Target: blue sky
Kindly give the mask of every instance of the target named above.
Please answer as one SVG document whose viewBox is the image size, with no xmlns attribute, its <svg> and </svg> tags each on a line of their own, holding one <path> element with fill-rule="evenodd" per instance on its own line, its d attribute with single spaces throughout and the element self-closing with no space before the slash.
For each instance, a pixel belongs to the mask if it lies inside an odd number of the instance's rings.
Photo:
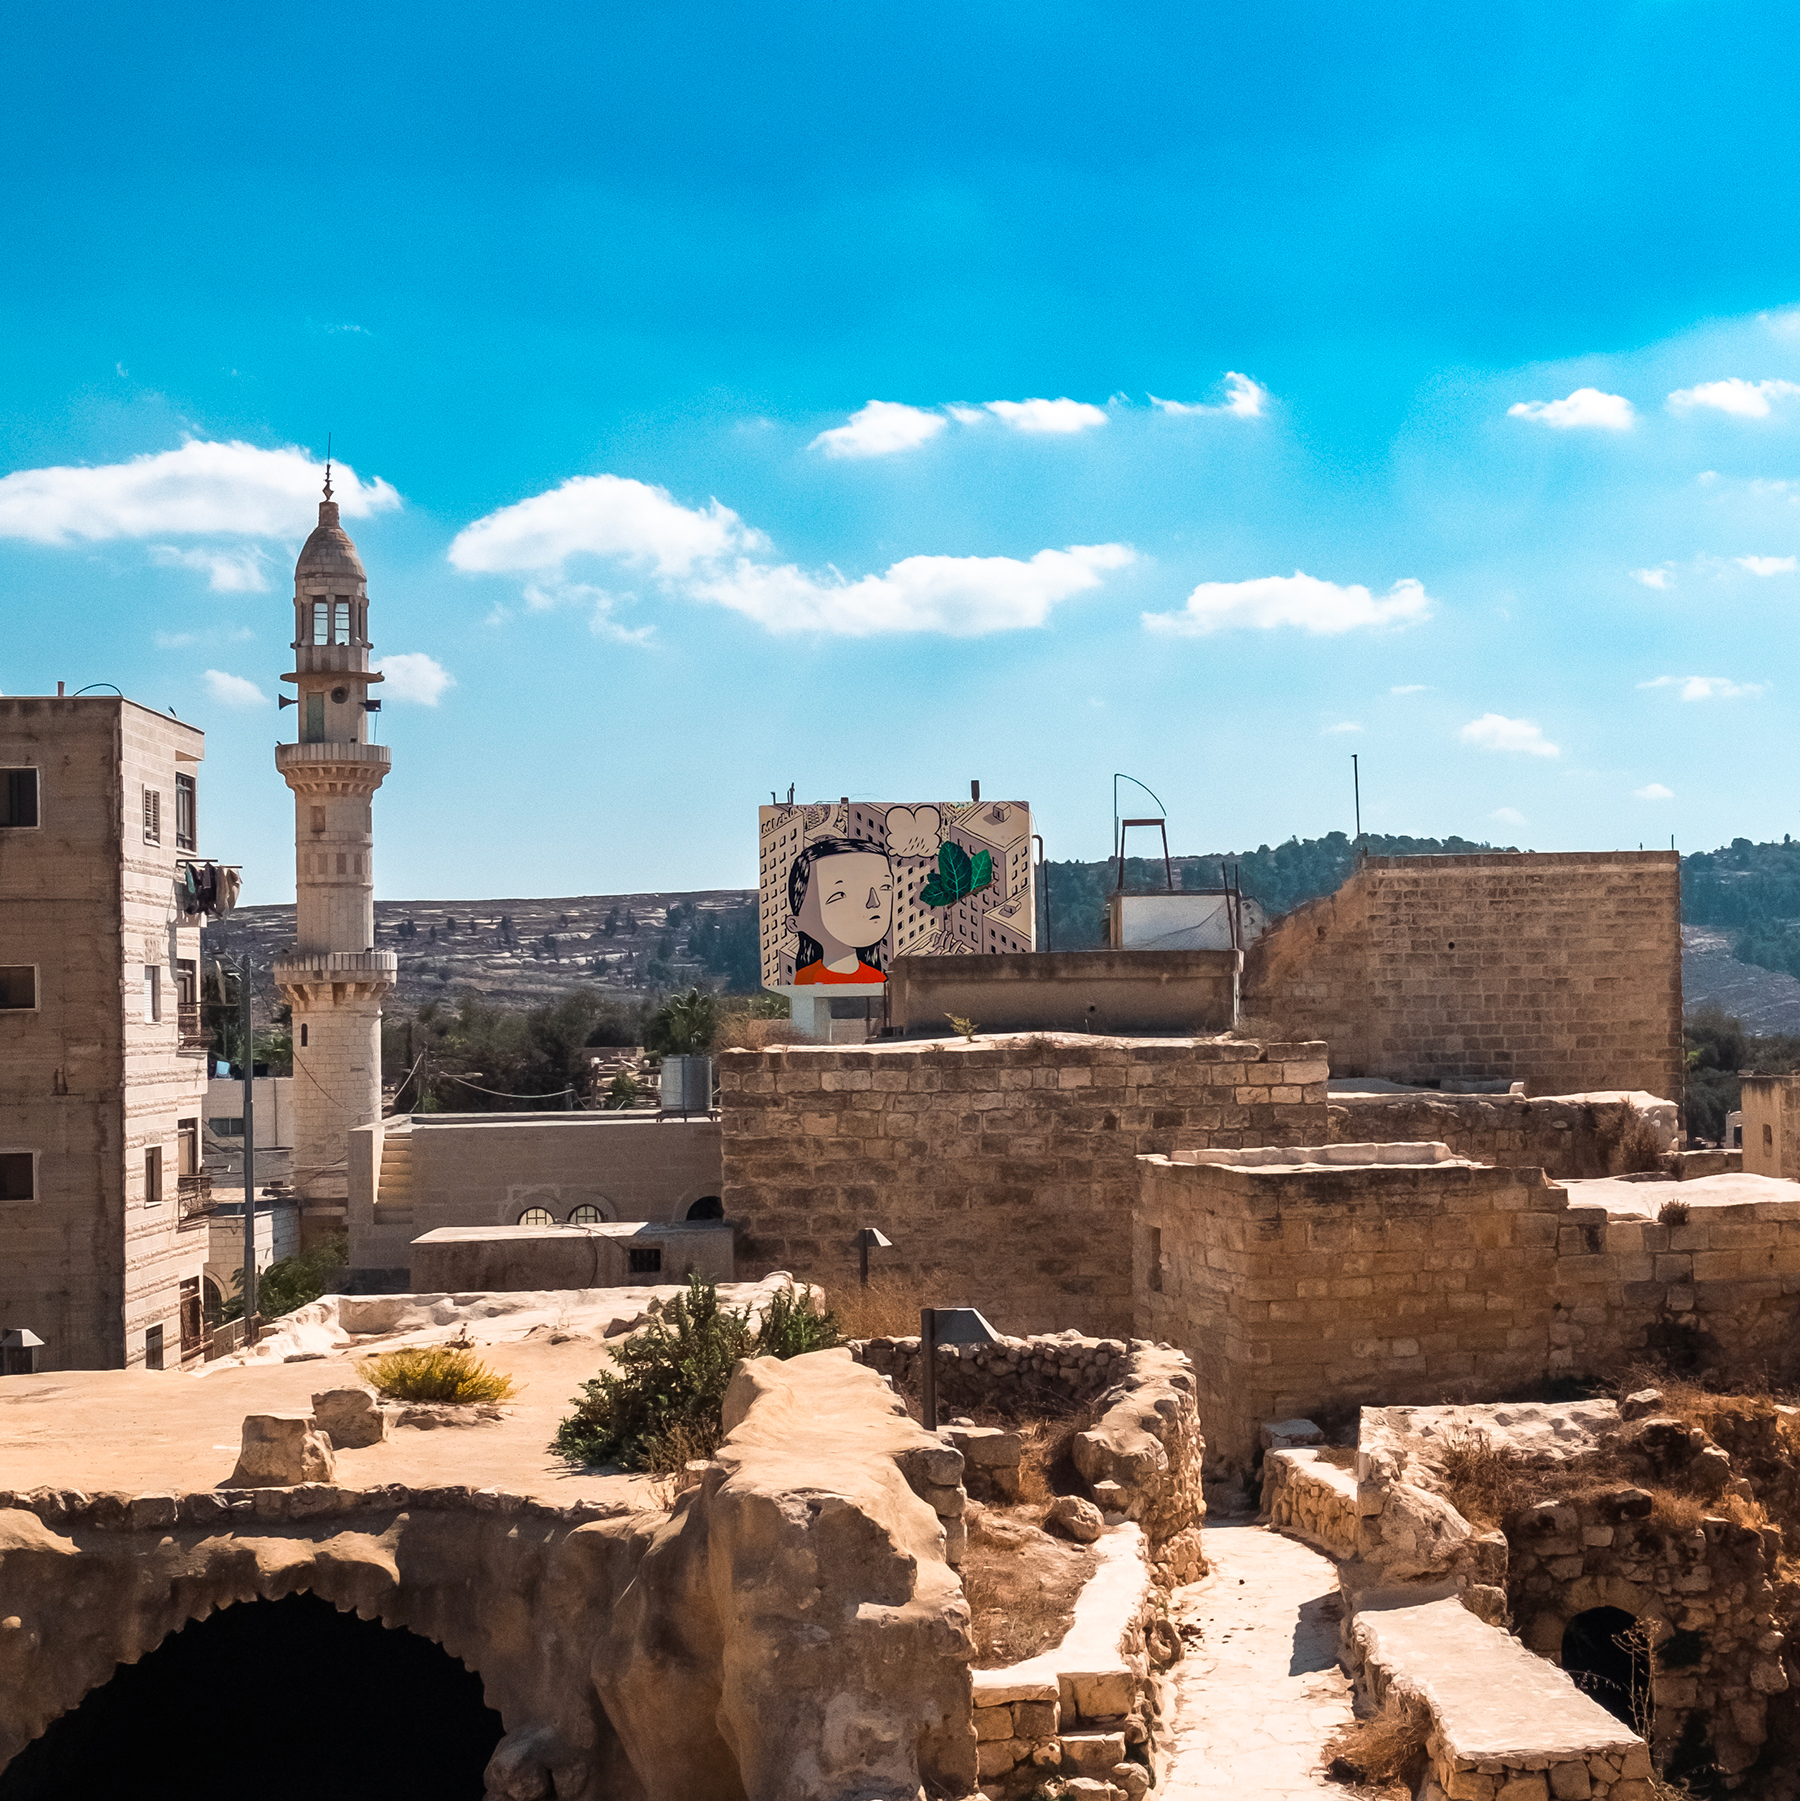
<svg viewBox="0 0 1800 1801">
<path fill-rule="evenodd" d="M 1365 826 L 1567 849 L 1763 837 L 1798 828 L 1789 780 L 1799 688 L 1787 660 L 1800 591 L 1800 136 L 1792 128 L 1793 9 L 1695 0 L 1580 6 L 815 7 L 227 9 L 222 6 L 40 8 L 11 23 L 0 375 L 0 691 L 107 682 L 207 727 L 207 848 L 244 866 L 251 900 L 291 895 L 291 804 L 271 765 L 292 571 L 328 430 L 348 468 L 345 518 L 367 562 L 395 770 L 376 805 L 379 892 L 422 899 L 752 883 L 756 802 L 794 782 L 803 797 L 1004 795 L 1033 801 L 1052 857 L 1106 854 L 1115 769 L 1153 786 L 1185 851 L 1350 827 L 1349 755 L 1362 757 Z"/>
</svg>

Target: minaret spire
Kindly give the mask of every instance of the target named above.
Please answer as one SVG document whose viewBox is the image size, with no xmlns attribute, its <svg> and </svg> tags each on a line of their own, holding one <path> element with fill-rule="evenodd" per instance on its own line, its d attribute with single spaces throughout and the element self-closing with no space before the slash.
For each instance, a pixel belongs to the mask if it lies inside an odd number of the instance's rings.
<svg viewBox="0 0 1800 1801">
<path fill-rule="evenodd" d="M 331 479 L 332 464 L 331 443 L 331 434 L 328 433 L 328 452 L 325 473 L 323 496 L 324 502 L 328 503 L 332 500 L 333 494 Z"/>
<path fill-rule="evenodd" d="M 275 959 L 274 980 L 292 1009 L 295 1077 L 294 1181 L 302 1206 L 302 1240 L 345 1225 L 351 1131 L 381 1119 L 380 1003 L 398 975 L 395 953 L 374 948 L 372 798 L 390 769 L 389 748 L 369 741 L 368 720 L 380 703 L 369 696 L 382 674 L 371 667 L 367 576 L 334 502 L 329 450 L 318 523 L 301 551 L 295 570 L 293 668 L 281 678 L 298 686 L 297 742 L 276 746 L 275 765 L 295 796 L 296 872 L 295 942 Z"/>
</svg>

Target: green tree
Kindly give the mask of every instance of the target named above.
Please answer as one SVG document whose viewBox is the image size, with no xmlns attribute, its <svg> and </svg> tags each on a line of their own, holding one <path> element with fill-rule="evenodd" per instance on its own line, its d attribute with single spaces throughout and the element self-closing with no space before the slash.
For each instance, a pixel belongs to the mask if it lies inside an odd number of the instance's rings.
<svg viewBox="0 0 1800 1801">
<path fill-rule="evenodd" d="M 645 1047 L 659 1054 L 700 1054 L 709 1049 L 718 1025 L 720 1008 L 714 997 L 695 987 L 684 994 L 670 997 L 653 1014 L 646 1028 Z"/>
</svg>

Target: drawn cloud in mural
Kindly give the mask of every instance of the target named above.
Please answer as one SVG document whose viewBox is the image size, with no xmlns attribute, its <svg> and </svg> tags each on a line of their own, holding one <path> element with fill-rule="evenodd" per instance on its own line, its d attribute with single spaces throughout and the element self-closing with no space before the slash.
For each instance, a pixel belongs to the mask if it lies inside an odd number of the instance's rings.
<svg viewBox="0 0 1800 1801">
<path fill-rule="evenodd" d="M 933 806 L 910 807 L 895 806 L 888 809 L 886 817 L 886 843 L 892 856 L 937 858 L 942 840 L 942 824 L 939 809 Z"/>
<path fill-rule="evenodd" d="M 1033 950 L 1036 924 L 1030 809 L 1024 802 L 887 803 L 844 800 L 834 804 L 780 804 L 759 809 L 759 932 L 763 984 L 778 991 L 834 984 L 869 994 L 885 983 L 892 960 L 900 955 L 1000 954 Z"/>
</svg>

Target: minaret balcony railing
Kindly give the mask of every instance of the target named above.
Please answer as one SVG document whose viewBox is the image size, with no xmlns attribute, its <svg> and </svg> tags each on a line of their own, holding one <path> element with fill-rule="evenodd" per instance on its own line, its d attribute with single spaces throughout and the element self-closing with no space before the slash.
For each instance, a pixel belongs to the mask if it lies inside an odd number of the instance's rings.
<svg viewBox="0 0 1800 1801">
<path fill-rule="evenodd" d="M 345 740 L 277 744 L 276 749 L 277 771 L 302 770 L 327 765 L 359 764 L 386 773 L 391 766 L 391 748 L 384 744 L 360 743 Z"/>
<path fill-rule="evenodd" d="M 273 963 L 272 977 L 278 984 L 297 983 L 397 981 L 399 956 L 393 951 L 338 952 L 291 949 L 278 955 Z"/>
</svg>

